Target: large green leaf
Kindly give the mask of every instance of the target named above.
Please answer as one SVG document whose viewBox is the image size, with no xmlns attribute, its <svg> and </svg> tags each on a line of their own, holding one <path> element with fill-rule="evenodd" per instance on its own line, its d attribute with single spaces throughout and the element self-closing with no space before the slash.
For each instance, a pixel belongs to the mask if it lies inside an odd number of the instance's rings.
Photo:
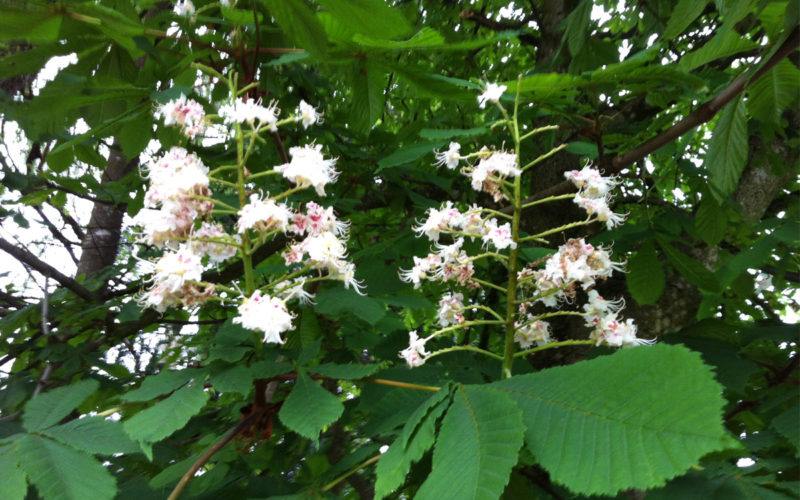
<svg viewBox="0 0 800 500">
<path fill-rule="evenodd" d="M 112 499 L 116 493 L 115 479 L 104 466 L 91 456 L 47 438 L 31 435 L 27 435 L 17 441 L 16 455 L 21 466 L 44 499 L 62 500 L 67 499 L 83 500 L 90 496 L 93 500 Z"/>
<path fill-rule="evenodd" d="M 664 484 L 667 479 L 683 473 L 707 453 L 734 445 L 736 441 L 726 435 L 721 416 L 725 402 L 721 395 L 723 389 L 714 379 L 711 369 L 702 362 L 699 355 L 683 347 L 660 344 L 655 346 L 624 349 L 614 354 L 567 366 L 519 376 L 492 385 L 499 390 L 506 392 L 522 409 L 527 430 L 525 442 L 540 464 L 549 472 L 552 479 L 581 494 L 612 494 L 628 488 L 647 489 Z"/>
<path fill-rule="evenodd" d="M 352 105 L 350 111 L 351 125 L 358 131 L 366 135 L 381 115 L 384 107 L 384 72 L 373 63 L 370 57 L 355 63 L 353 69 Z"/>
<path fill-rule="evenodd" d="M 391 39 L 408 34 L 411 30 L 411 26 L 400 11 L 382 0 L 316 0 L 333 18 L 357 32 L 378 39 Z"/>
<path fill-rule="evenodd" d="M 40 394 L 28 402 L 23 413 L 23 426 L 30 431 L 37 431 L 51 426 L 59 422 L 81 403 L 99 388 L 99 382 L 93 379 L 85 379 L 75 384 L 51 390 Z"/>
<path fill-rule="evenodd" d="M 328 314 L 341 314 L 346 313 L 353 314 L 367 322 L 373 325 L 382 319 L 386 314 L 386 310 L 383 304 L 374 298 L 359 295 L 352 290 L 340 289 L 325 289 L 317 295 L 316 302 L 315 311 L 319 313 Z"/>
<path fill-rule="evenodd" d="M 591 14 L 593 2 L 589 0 L 582 0 L 578 6 L 568 15 L 565 21 L 566 23 L 564 34 L 570 54 L 574 57 L 579 53 L 588 39 L 589 29 L 591 22 Z"/>
<path fill-rule="evenodd" d="M 705 160 L 709 174 L 710 183 L 716 188 L 715 194 L 726 196 L 734 192 L 737 186 L 742 172 L 746 164 L 748 155 L 748 141 L 747 120 L 743 98 L 739 97 L 727 105 L 722 112 L 716 125 L 709 145 Z"/>
<path fill-rule="evenodd" d="M 141 411 L 123 423 L 125 431 L 133 440 L 146 443 L 158 441 L 168 436 L 182 427 L 206 405 L 206 395 L 202 383 L 196 382 L 180 389 L 167 398 L 146 409 Z"/>
<path fill-rule="evenodd" d="M 353 37 L 353 40 L 360 45 L 377 48 L 392 49 L 398 50 L 402 49 L 439 47 L 444 44 L 445 40 L 438 32 L 430 28 L 425 27 L 408 40 L 400 41 L 387 40 L 382 38 L 374 38 L 358 34 Z"/>
<path fill-rule="evenodd" d="M 318 57 L 324 57 L 327 52 L 327 41 L 324 29 L 318 20 L 314 12 L 300 0 L 263 0 L 270 13 L 289 38 L 298 46 L 307 50 Z"/>
<path fill-rule="evenodd" d="M 0 7 L 0 40 L 25 40 L 33 43 L 52 42 L 57 40 L 62 18 L 54 9 L 31 3 L 21 2 L 4 2 Z"/>
<path fill-rule="evenodd" d="M 140 387 L 129 392 L 123 396 L 123 400 L 128 402 L 149 401 L 157 397 L 174 391 L 193 379 L 202 375 L 202 371 L 198 369 L 186 369 L 173 371 L 165 370 L 155 375 L 151 375 L 145 378 Z"/>
<path fill-rule="evenodd" d="M 3 497 L 8 500 L 23 500 L 27 492 L 27 486 L 25 473 L 20 468 L 13 450 L 12 446 L 5 446 L 0 452 L 0 485 L 2 485 Z"/>
<path fill-rule="evenodd" d="M 446 141 L 435 141 L 433 142 L 425 142 L 412 144 L 401 147 L 382 159 L 378 163 L 379 167 L 376 173 L 384 169 L 396 167 L 410 163 L 426 155 L 430 155 L 432 161 L 434 150 L 445 145 Z"/>
<path fill-rule="evenodd" d="M 788 60 L 784 59 L 752 85 L 748 90 L 749 99 L 747 103 L 747 109 L 752 116 L 766 124 L 779 125 L 782 113 L 790 104 L 798 98 L 798 85 L 800 81 L 800 71 Z"/>
<path fill-rule="evenodd" d="M 496 499 L 501 495 L 508 481 L 512 468 L 517 462 L 518 453 L 523 441 L 524 427 L 522 420 L 522 413 L 517 405 L 505 394 L 481 386 L 461 386 L 454 392 L 453 401 L 444 417 L 434 450 L 432 471 L 415 496 L 418 500 L 450 498 L 467 499 Z"/>
<path fill-rule="evenodd" d="M 683 56 L 678 64 L 684 71 L 690 71 L 709 62 L 745 51 L 755 49 L 759 47 L 757 43 L 745 37 L 741 37 L 735 30 L 726 30 L 719 33 L 700 48 L 690 53 Z"/>
<path fill-rule="evenodd" d="M 635 300 L 640 304 L 653 304 L 659 299 L 665 287 L 665 275 L 652 239 L 648 239 L 634 256 L 630 258 L 627 264 L 628 273 L 626 277 L 628 289 Z"/>
<path fill-rule="evenodd" d="M 412 464 L 418 461 L 434 443 L 436 423 L 449 405 L 449 391 L 441 390 L 430 397 L 422 403 L 408 419 L 400 435 L 383 455 L 378 463 L 376 470 L 375 497 L 379 500 L 389 494 L 405 481 Z"/>
<path fill-rule="evenodd" d="M 92 453 L 111 455 L 118 453 L 134 453 L 140 451 L 140 447 L 128 437 L 119 421 L 106 420 L 98 416 L 72 420 L 62 425 L 49 428 L 42 431 L 43 434 L 72 447 Z"/>
<path fill-rule="evenodd" d="M 697 261 L 674 248 L 669 242 L 662 238 L 658 238 L 659 246 L 664 252 L 675 269 L 692 283 L 702 289 L 712 292 L 717 292 L 721 291 L 721 286 L 715 275 L 705 267 Z"/>
<path fill-rule="evenodd" d="M 299 370 L 295 386 L 285 401 L 279 413 L 279 417 L 282 423 L 299 434 L 311 440 L 317 440 L 322 429 L 339 418 L 344 410 L 344 406 L 338 398 L 321 387 L 306 374 L 303 370 Z"/>
<path fill-rule="evenodd" d="M 665 40 L 670 40 L 680 34 L 702 13 L 709 1 L 710 0 L 679 0 L 672 13 L 666 27 L 663 32 L 661 38 Z"/>
<path fill-rule="evenodd" d="M 728 227 L 725 213 L 713 197 L 707 194 L 701 202 L 695 217 L 695 227 L 698 234 L 709 246 L 713 247 L 720 243 L 725 236 Z"/>
</svg>

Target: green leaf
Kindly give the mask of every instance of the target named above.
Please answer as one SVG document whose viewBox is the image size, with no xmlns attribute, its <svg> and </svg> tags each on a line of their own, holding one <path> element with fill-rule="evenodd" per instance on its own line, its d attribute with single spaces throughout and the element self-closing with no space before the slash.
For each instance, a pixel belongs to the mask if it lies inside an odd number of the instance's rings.
<svg viewBox="0 0 800 500">
<path fill-rule="evenodd" d="M 318 439 L 320 433 L 324 427 L 337 420 L 343 412 L 344 407 L 337 397 L 321 387 L 313 381 L 302 369 L 298 371 L 298 376 L 294 388 L 286 399 L 279 413 L 279 417 L 282 423 L 292 430 L 305 437 L 314 441 Z"/>
<path fill-rule="evenodd" d="M 712 196 L 706 195 L 701 202 L 695 217 L 695 227 L 699 236 L 710 246 L 715 246 L 722 241 L 728 228 L 727 223 L 727 218 L 724 212 Z"/>
<path fill-rule="evenodd" d="M 124 429 L 131 438 L 140 442 L 156 442 L 170 435 L 182 427 L 206 405 L 206 395 L 201 382 L 196 382 L 180 389 L 167 398 L 146 409 L 141 411 L 123 423 Z"/>
<path fill-rule="evenodd" d="M 634 256 L 630 258 L 627 264 L 628 273 L 626 277 L 627 285 L 632 296 L 640 305 L 653 304 L 659 299 L 665 287 L 665 274 L 657 253 L 652 239 L 648 239 Z"/>
<path fill-rule="evenodd" d="M 583 142 L 572 142 L 567 145 L 566 150 L 568 152 L 593 160 L 597 158 L 599 153 L 597 145 L 593 143 Z"/>
<path fill-rule="evenodd" d="M 376 468 L 375 498 L 379 500 L 388 495 L 405 481 L 412 464 L 420 460 L 423 456 L 434 443 L 436 422 L 449 406 L 449 391 L 441 390 L 433 395 L 420 405 L 411 416 L 404 427 L 402 433 L 382 456 Z"/>
<path fill-rule="evenodd" d="M 0 40 L 24 40 L 36 44 L 57 41 L 62 20 L 61 16 L 56 14 L 54 10 L 30 3 L 22 3 L 12 8 L 7 2 L 0 6 Z"/>
<path fill-rule="evenodd" d="M 116 493 L 115 479 L 106 468 L 91 456 L 46 438 L 27 434 L 17 442 L 16 454 L 21 466 L 44 499 L 62 500 L 66 499 L 85 500 L 90 491 L 92 500 L 113 499 Z"/>
<path fill-rule="evenodd" d="M 565 18 L 566 26 L 564 30 L 564 34 L 570 54 L 574 57 L 579 53 L 588 39 L 589 29 L 591 21 L 591 13 L 593 2 L 588 0 L 582 0 L 580 4 Z"/>
<path fill-rule="evenodd" d="M 354 35 L 353 41 L 360 45 L 377 48 L 392 49 L 431 48 L 443 45 L 445 41 L 441 34 L 431 28 L 425 27 L 408 40 L 402 41 L 394 41 L 381 38 L 375 38 L 359 34 Z"/>
<path fill-rule="evenodd" d="M 128 158 L 138 158 L 139 153 L 143 151 L 149 142 L 152 136 L 153 117 L 151 113 L 147 110 L 136 116 L 130 121 L 126 123 L 121 127 L 119 135 L 120 145 L 124 155 Z"/>
<path fill-rule="evenodd" d="M 154 375 L 147 376 L 142 383 L 140 387 L 129 392 L 122 397 L 123 401 L 129 402 L 148 401 L 155 399 L 157 397 L 174 391 L 188 382 L 193 378 L 200 377 L 203 372 L 198 369 L 187 369 L 183 370 L 172 371 L 166 370 Z"/>
<path fill-rule="evenodd" d="M 746 37 L 742 37 L 734 30 L 726 30 L 719 33 L 700 48 L 683 56 L 678 64 L 680 68 L 686 71 L 690 71 L 715 60 L 742 52 L 758 48 L 758 44 Z"/>
<path fill-rule="evenodd" d="M 92 453 L 107 455 L 112 455 L 118 453 L 128 454 L 140 451 L 139 446 L 129 439 L 120 422 L 108 420 L 98 416 L 94 416 L 73 420 L 62 425 L 49 428 L 42 431 L 43 434 L 71 447 Z"/>
<path fill-rule="evenodd" d="M 291 372 L 294 368 L 293 364 L 281 362 L 279 363 L 274 362 L 262 361 L 251 365 L 250 369 L 254 378 L 271 378 L 277 375 Z"/>
<path fill-rule="evenodd" d="M 704 10 L 709 0 L 679 0 L 675 6 L 665 29 L 661 36 L 661 40 L 670 40 L 681 34 Z"/>
<path fill-rule="evenodd" d="M 462 129 L 424 129 L 420 130 L 419 135 L 421 138 L 431 140 L 444 140 L 459 137 L 471 137 L 483 135 L 487 133 L 489 129 L 486 127 L 476 127 L 478 128 Z"/>
<path fill-rule="evenodd" d="M 800 71 L 788 60 L 784 59 L 771 70 L 765 74 L 748 89 L 748 95 L 747 108 L 751 116 L 766 124 L 779 125 L 783 111 L 798 97 L 798 82 L 800 82 Z"/>
<path fill-rule="evenodd" d="M 721 291 L 721 287 L 719 282 L 714 274 L 697 261 L 687 256 L 675 248 L 665 239 L 659 237 L 658 240 L 659 245 L 675 269 L 692 283 L 702 289 L 715 293 Z"/>
<path fill-rule="evenodd" d="M 515 377 L 492 385 L 508 394 L 522 409 L 527 430 L 526 441 L 528 447 L 553 480 L 580 494 L 612 494 L 628 488 L 646 489 L 662 485 L 667 479 L 683 473 L 704 455 L 737 444 L 727 433 L 722 422 L 722 411 L 725 401 L 721 395 L 723 389 L 714 379 L 711 369 L 702 362 L 699 355 L 682 347 L 660 344 L 653 346 L 623 349 L 616 353 L 571 365 Z"/>
<path fill-rule="evenodd" d="M 315 311 L 324 314 L 341 314 L 346 313 L 353 314 L 372 325 L 376 324 L 379 321 L 387 314 L 384 305 L 377 300 L 370 297 L 362 296 L 351 290 L 344 290 L 339 288 L 333 289 L 325 289 L 317 295 L 316 302 Z"/>
<path fill-rule="evenodd" d="M 782 435 L 795 447 L 795 456 L 800 457 L 800 429 L 797 424 L 800 420 L 800 407 L 796 401 L 793 406 L 774 418 L 771 423 L 772 427 L 778 431 Z"/>
<path fill-rule="evenodd" d="M 23 415 L 23 427 L 30 431 L 38 431 L 54 425 L 64 418 L 74 409 L 98 389 L 100 385 L 98 381 L 93 379 L 85 379 L 72 385 L 58 388 L 40 394 L 26 404 Z"/>
<path fill-rule="evenodd" d="M 350 111 L 351 125 L 359 132 L 367 134 L 382 114 L 384 106 L 384 72 L 372 63 L 371 58 L 356 62 L 353 73 L 352 102 Z"/>
<path fill-rule="evenodd" d="M 0 484 L 2 484 L 3 493 L 3 497 L 8 500 L 22 500 L 26 497 L 27 490 L 26 475 L 20 468 L 11 446 L 7 446 L 2 450 L 0 450 Z"/>
<path fill-rule="evenodd" d="M 281 28 L 292 41 L 298 46 L 321 58 L 325 57 L 327 50 L 327 39 L 323 28 L 313 11 L 300 0 L 263 0 L 270 13 Z"/>
<path fill-rule="evenodd" d="M 242 26 L 249 25 L 254 25 L 256 21 L 253 10 L 233 9 L 228 7 L 222 6 L 221 11 L 222 16 L 236 25 Z M 257 21 L 259 24 L 263 22 L 263 16 L 261 13 L 257 13 Z"/>
<path fill-rule="evenodd" d="M 709 182 L 720 192 L 712 191 L 721 198 L 733 193 L 737 186 L 742 172 L 747 162 L 749 144 L 748 139 L 747 120 L 744 101 L 741 96 L 725 107 L 714 129 L 706 155 L 705 160 L 709 174 Z"/>
<path fill-rule="evenodd" d="M 584 80 L 576 76 L 560 73 L 541 73 L 523 77 L 519 84 L 519 93 L 532 92 L 534 99 L 539 100 L 558 95 L 571 95 L 577 93 L 577 88 L 588 83 Z M 508 88 L 507 94 L 511 95 L 515 95 L 518 84 L 517 80 L 503 82 Z"/>
<path fill-rule="evenodd" d="M 44 190 L 37 190 L 27 194 L 23 196 L 19 199 L 19 202 L 30 206 L 39 206 L 46 201 L 53 191 L 49 189 Z"/>
<path fill-rule="evenodd" d="M 211 375 L 210 379 L 214 389 L 224 393 L 231 392 L 236 392 L 242 394 L 248 394 L 253 381 L 253 375 L 251 371 L 247 366 L 239 365 L 235 365 L 217 373 Z"/>
<path fill-rule="evenodd" d="M 425 142 L 412 144 L 401 147 L 382 159 L 378 163 L 379 167 L 376 172 L 377 173 L 385 169 L 399 166 L 414 162 L 416 160 L 426 155 L 433 155 L 434 150 L 445 145 L 447 141 L 435 141 L 431 142 Z"/>
<path fill-rule="evenodd" d="M 415 498 L 419 500 L 450 498 L 469 499 L 496 499 L 501 495 L 508 481 L 512 468 L 516 464 L 525 429 L 520 409 L 507 395 L 489 388 L 477 386 L 462 386 L 456 390 L 451 404 L 443 420 L 434 450 L 432 471 L 417 493 Z"/>
<path fill-rule="evenodd" d="M 376 364 L 361 365 L 357 364 L 341 364 L 327 363 L 307 368 L 308 371 L 336 379 L 342 379 L 347 380 L 364 378 L 370 376 L 381 367 Z"/>
<path fill-rule="evenodd" d="M 337 20 L 344 25 L 357 32 L 378 39 L 391 39 L 408 34 L 412 28 L 399 9 L 391 6 L 382 0 L 317 0 L 317 2 Z"/>
</svg>

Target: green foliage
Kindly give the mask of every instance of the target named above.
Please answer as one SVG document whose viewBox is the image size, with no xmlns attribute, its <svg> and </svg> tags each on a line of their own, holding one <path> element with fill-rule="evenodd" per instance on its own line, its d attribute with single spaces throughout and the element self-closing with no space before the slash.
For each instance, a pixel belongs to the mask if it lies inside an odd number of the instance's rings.
<svg viewBox="0 0 800 500">
<path fill-rule="evenodd" d="M 105 499 L 113 499 L 116 493 L 115 477 L 98 461 L 89 456 L 74 449 L 46 438 L 33 435 L 28 435 L 19 439 L 15 444 L 15 452 L 20 465 L 32 484 L 36 486 L 43 499 L 80 499 L 86 497 L 87 492 L 91 492 L 92 498 Z"/>
<path fill-rule="evenodd" d="M 339 418 L 344 408 L 341 402 L 333 395 L 321 387 L 308 376 L 303 370 L 299 370 L 295 387 L 285 401 L 279 414 L 280 419 L 288 428 L 313 441 L 317 441 L 321 430 Z"/>
<path fill-rule="evenodd" d="M 213 0 L 194 0 L 196 14 L 182 17 L 169 4 L 150 0 L 45 1 L 0 2 L 0 107 L 4 124 L 0 213 L 9 247 L 29 250 L 24 259 L 2 248 L 2 257 L 16 261 L 0 270 L 0 481 L 3 498 L 165 498 L 198 458 L 215 446 L 181 498 L 358 498 L 434 498 L 603 498 L 627 489 L 643 490 L 648 498 L 793 498 L 800 483 L 797 380 L 796 303 L 799 257 L 797 52 L 772 61 L 782 43 L 794 43 L 798 1 L 653 1 L 645 3 L 592 0 L 523 3 L 491 0 L 478 3 L 365 0 L 240 0 L 227 7 Z M 277 102 L 286 120 L 301 99 L 323 111 L 324 123 L 261 134 L 247 160 L 247 193 L 278 194 L 287 188 L 280 176 L 263 175 L 297 145 L 320 143 L 341 174 L 324 199 L 309 191 L 290 193 L 285 200 L 294 210 L 312 199 L 351 223 L 348 249 L 366 296 L 338 283 L 309 283 L 314 303 L 298 307 L 284 344 L 262 344 L 260 335 L 235 324 L 237 295 L 247 288 L 241 256 L 206 268 L 204 276 L 223 275 L 229 288 L 201 306 L 153 311 L 137 300 L 151 284 L 141 271 L 161 250 L 138 244 L 128 221 L 144 207 L 151 140 L 196 152 L 221 181 L 236 184 L 237 147 L 222 134 L 188 140 L 152 112 L 182 94 L 199 101 L 210 115 L 229 95 L 223 81 L 235 73 L 246 97 Z M 592 288 L 607 299 L 622 296 L 641 336 L 660 343 L 611 353 L 588 345 L 550 346 L 514 359 L 511 378 L 503 379 L 498 362 L 462 346 L 504 352 L 505 325 L 476 325 L 435 338 L 436 349 L 456 348 L 411 370 L 401 365 L 409 329 L 428 336 L 441 294 L 460 289 L 471 303 L 503 311 L 509 307 L 507 294 L 494 288 L 431 288 L 427 296 L 397 276 L 432 249 L 411 231 L 431 208 L 452 200 L 460 210 L 476 203 L 502 212 L 511 202 L 474 192 L 458 173 L 434 166 L 434 152 L 458 141 L 463 152 L 514 148 L 497 107 L 478 108 L 476 98 L 492 81 L 509 87 L 500 102 L 510 114 L 517 104 L 521 133 L 555 124 L 518 150 L 525 163 L 563 143 L 566 149 L 530 169 L 520 191 L 525 200 L 572 192 L 562 173 L 590 162 L 622 183 L 611 207 L 628 221 L 608 232 L 598 223 L 559 231 L 519 249 L 520 262 L 537 266 L 571 237 L 607 247 L 627 269 Z M 111 266 L 77 277 L 66 244 L 80 260 L 96 242 L 82 235 L 119 217 L 122 238 Z M 256 288 L 298 268 L 285 264 L 278 242 L 299 240 L 291 230 L 251 246 Z M 571 199 L 525 210 L 519 232 L 528 236 L 575 220 Z M 576 286 L 574 299 L 559 305 L 574 317 L 551 318 L 554 341 L 587 338 L 581 306 L 587 292 Z M 478 258 L 475 273 L 502 286 L 505 267 Z M 219 203 L 204 220 L 234 225 L 237 214 Z M 239 192 L 223 184 L 213 198 L 239 209 Z M 70 63 L 29 84 L 53 57 L 70 55 Z M 676 122 L 699 115 L 707 121 L 680 135 L 669 130 Z M 733 99 L 713 117 L 704 106 L 733 88 Z M 109 150 L 121 154 L 124 173 L 109 165 Z M 620 165 L 629 155 L 655 143 L 659 148 Z M 60 280 L 39 263 L 48 264 L 75 282 Z M 91 300 L 78 296 L 65 285 L 85 287 Z M 750 468 L 736 465 L 745 456 L 756 461 Z M 483 241 L 464 243 L 477 252 Z"/>
<path fill-rule="evenodd" d="M 721 425 L 720 418 L 724 401 L 709 369 L 697 355 L 684 348 L 658 345 L 651 347 L 626 350 L 579 364 L 516 377 L 493 384 L 518 404 L 523 412 L 527 446 L 555 480 L 582 494 L 612 494 L 628 488 L 646 489 L 663 484 L 665 480 L 682 473 L 707 453 L 731 446 L 734 442 Z M 589 385 L 586 381 L 597 381 L 602 385 Z"/>
</svg>

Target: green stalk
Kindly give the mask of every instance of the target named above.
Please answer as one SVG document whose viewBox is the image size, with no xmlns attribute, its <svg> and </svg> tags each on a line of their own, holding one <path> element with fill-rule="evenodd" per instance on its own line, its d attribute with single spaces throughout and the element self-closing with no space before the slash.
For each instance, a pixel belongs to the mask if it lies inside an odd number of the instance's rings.
<svg viewBox="0 0 800 500">
<path fill-rule="evenodd" d="M 245 158 L 244 139 L 240 123 L 235 123 L 235 131 L 237 150 L 237 180 L 236 187 L 240 209 L 244 207 L 247 203 L 247 195 L 245 187 Z M 251 252 L 251 242 L 248 234 L 246 231 L 242 234 L 241 253 L 242 263 L 244 268 L 245 286 L 244 292 L 246 297 L 250 297 L 255 290 Z M 237 75 L 234 75 L 230 81 L 230 89 L 231 95 L 236 95 Z"/>
</svg>

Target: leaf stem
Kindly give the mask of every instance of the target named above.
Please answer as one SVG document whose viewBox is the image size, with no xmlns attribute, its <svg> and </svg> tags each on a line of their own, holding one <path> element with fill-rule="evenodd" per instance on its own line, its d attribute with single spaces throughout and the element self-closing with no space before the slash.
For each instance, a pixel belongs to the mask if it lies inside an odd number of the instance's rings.
<svg viewBox="0 0 800 500">
<path fill-rule="evenodd" d="M 520 357 L 537 352 L 548 349 L 568 346 L 589 345 L 594 345 L 596 341 L 590 340 L 569 340 L 565 341 L 557 342 L 547 344 L 523 351 L 517 352 L 513 357 Z"/>
<path fill-rule="evenodd" d="M 357 465 L 341 475 L 337 477 L 332 481 L 320 489 L 320 491 L 325 492 L 330 490 L 337 484 L 351 475 L 368 466 L 376 462 L 383 456 L 380 454 L 372 457 Z"/>
</svg>

